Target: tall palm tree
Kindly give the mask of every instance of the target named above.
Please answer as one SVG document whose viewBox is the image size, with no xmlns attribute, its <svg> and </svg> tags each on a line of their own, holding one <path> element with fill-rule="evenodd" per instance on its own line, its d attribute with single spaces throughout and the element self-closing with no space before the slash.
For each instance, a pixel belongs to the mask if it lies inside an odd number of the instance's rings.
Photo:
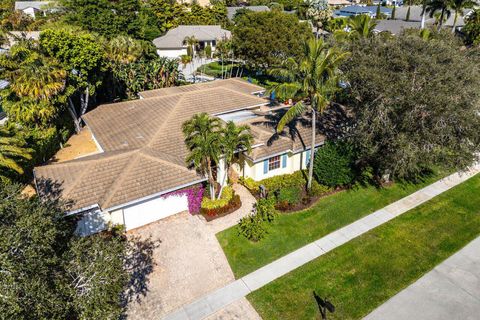
<svg viewBox="0 0 480 320">
<path fill-rule="evenodd" d="M 472 0 L 450 0 L 450 7 L 454 12 L 454 19 L 453 23 L 452 32 L 453 34 L 455 32 L 458 16 L 464 16 L 464 10 L 466 9 L 473 8 L 476 4 L 476 2 Z"/>
<path fill-rule="evenodd" d="M 142 55 L 143 51 L 142 46 L 140 42 L 134 39 L 124 35 L 120 35 L 108 41 L 105 48 L 107 59 L 113 63 L 113 65 L 120 64 L 126 64 L 134 62 Z"/>
<path fill-rule="evenodd" d="M 31 159 L 31 152 L 33 151 L 25 147 L 25 142 L 12 134 L 8 129 L 4 127 L 0 127 L 0 180 L 8 180 L 8 174 L 11 170 L 19 174 L 23 174 L 25 172 L 19 162 L 19 160 L 23 159 L 27 160 Z"/>
<path fill-rule="evenodd" d="M 215 190 L 215 180 L 213 176 L 213 171 L 212 164 L 218 164 L 221 152 L 220 145 L 220 130 L 221 128 L 219 119 L 210 117 L 207 113 L 200 113 L 195 115 L 189 120 L 182 125 L 182 129 L 184 136 L 186 145 L 189 151 L 189 153 L 186 158 L 186 163 L 189 165 L 193 165 L 202 175 L 207 176 L 209 182 L 210 194 L 212 200 L 214 200 L 216 195 Z"/>
<path fill-rule="evenodd" d="M 193 72 L 194 82 L 196 82 L 195 62 L 196 52 L 196 48 L 199 42 L 198 41 L 195 37 L 196 36 L 188 36 L 186 37 L 185 37 L 184 41 L 187 46 L 187 55 L 189 55 L 192 59 L 192 70 L 194 70 Z"/>
<path fill-rule="evenodd" d="M 219 198 L 221 195 L 224 187 L 226 183 L 226 178 L 235 158 L 235 154 L 240 151 L 250 152 L 253 141 L 253 136 L 251 133 L 250 127 L 247 125 L 236 126 L 233 121 L 228 121 L 224 128 L 222 128 L 221 133 L 222 137 L 221 143 L 221 147 L 224 164 L 225 173 L 223 177 L 221 177 L 222 180 L 221 189 L 219 193 Z"/>
<path fill-rule="evenodd" d="M 452 0 L 428 0 L 425 7 L 425 12 L 429 14 L 430 18 L 433 18 L 435 15 L 435 13 L 440 12 L 439 20 L 437 28 L 438 31 L 442 28 L 445 18 L 449 18 L 451 14 L 450 5 L 450 1 Z"/>
<path fill-rule="evenodd" d="M 277 127 L 277 133 L 282 132 L 286 124 L 308 111 L 310 111 L 312 118 L 311 153 L 308 178 L 307 189 L 311 189 L 313 174 L 313 168 L 316 131 L 316 116 L 317 112 L 321 114 L 328 106 L 334 93 L 338 90 L 338 76 L 340 63 L 347 57 L 348 53 L 340 51 L 336 48 L 329 47 L 322 39 L 313 39 L 306 42 L 303 49 L 303 54 L 298 62 L 291 58 L 287 59 L 284 63 L 283 68 L 272 69 L 269 73 L 284 81 L 279 84 L 272 87 L 269 91 L 273 91 L 281 98 L 291 98 L 297 101 L 284 115 L 280 120 Z"/>
</svg>

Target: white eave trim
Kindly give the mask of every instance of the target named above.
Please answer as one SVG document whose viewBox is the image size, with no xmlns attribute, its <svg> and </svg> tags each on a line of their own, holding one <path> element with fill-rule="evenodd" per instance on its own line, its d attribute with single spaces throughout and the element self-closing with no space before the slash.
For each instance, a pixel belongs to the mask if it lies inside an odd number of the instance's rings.
<svg viewBox="0 0 480 320">
<path fill-rule="evenodd" d="M 295 154 L 303 152 L 308 151 L 312 148 L 309 147 L 305 149 L 302 148 L 302 149 L 293 150 L 289 149 L 273 154 L 254 160 L 249 156 L 247 154 L 246 157 L 250 159 L 255 164 L 263 161 L 273 157 L 287 153 L 290 153 Z M 316 148 L 324 144 L 324 142 L 323 142 L 316 144 L 315 147 Z"/>
<path fill-rule="evenodd" d="M 148 200 L 152 199 L 171 192 L 188 187 L 192 185 L 197 184 L 203 182 L 207 180 L 207 178 L 205 178 L 198 180 L 182 185 L 169 189 L 163 191 L 147 196 L 119 205 L 108 208 L 103 211 L 112 211 L 129 206 Z"/>
<path fill-rule="evenodd" d="M 95 205 L 92 205 L 78 209 L 66 212 L 66 216 L 69 216 L 77 214 L 85 211 L 89 211 L 93 209 L 100 209 L 100 206 L 97 204 L 93 204 Z"/>
<path fill-rule="evenodd" d="M 258 107 L 268 105 L 269 102 L 267 101 L 264 103 L 257 104 L 255 105 L 247 106 L 239 108 L 226 111 L 224 111 L 217 113 L 212 114 L 212 116 L 217 116 L 226 114 L 233 113 L 238 111 L 247 110 Z"/>
</svg>

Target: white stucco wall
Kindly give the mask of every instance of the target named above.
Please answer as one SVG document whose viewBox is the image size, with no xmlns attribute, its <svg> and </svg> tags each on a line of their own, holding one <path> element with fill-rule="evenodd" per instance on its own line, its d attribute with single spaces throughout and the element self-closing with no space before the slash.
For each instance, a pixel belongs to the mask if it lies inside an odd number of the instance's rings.
<svg viewBox="0 0 480 320">
<path fill-rule="evenodd" d="M 76 230 L 75 232 L 79 235 L 83 236 L 87 236 L 92 234 L 97 233 L 106 229 L 108 224 L 108 218 L 99 210 L 88 211 L 90 212 L 81 213 L 80 215 Z"/>
<path fill-rule="evenodd" d="M 186 195 L 173 195 L 166 198 L 160 197 L 148 200 L 123 208 L 123 217 L 126 230 L 130 230 L 164 218 L 177 213 L 188 210 L 188 200 Z M 119 219 L 118 213 L 116 219 Z"/>
<path fill-rule="evenodd" d="M 22 12 L 27 15 L 34 19 L 35 19 L 35 15 L 36 11 L 34 8 L 30 7 L 29 8 L 23 9 Z"/>
<path fill-rule="evenodd" d="M 240 175 L 240 176 L 249 177 L 257 181 L 268 178 L 278 175 L 285 174 L 290 174 L 296 171 L 307 168 L 306 158 L 307 158 L 308 149 L 307 151 L 299 152 L 294 154 L 292 153 L 287 153 L 287 160 L 286 167 L 282 167 L 282 162 L 280 168 L 270 170 L 266 173 L 264 173 L 264 160 L 259 161 L 254 163 L 247 159 L 245 159 L 245 165 L 243 166 L 243 170 L 239 168 L 237 169 Z"/>
<path fill-rule="evenodd" d="M 178 58 L 183 55 L 186 55 L 187 53 L 187 49 L 185 48 L 180 48 L 178 49 L 157 49 L 157 54 L 161 57 L 174 58 Z"/>
</svg>

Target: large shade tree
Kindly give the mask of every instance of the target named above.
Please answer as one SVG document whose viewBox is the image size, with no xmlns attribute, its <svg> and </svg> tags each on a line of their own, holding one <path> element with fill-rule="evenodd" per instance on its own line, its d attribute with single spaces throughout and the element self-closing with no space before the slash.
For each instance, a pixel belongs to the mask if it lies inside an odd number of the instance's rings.
<svg viewBox="0 0 480 320">
<path fill-rule="evenodd" d="M 458 41 L 448 34 L 441 34 L 427 41 L 415 35 L 400 35 L 388 40 L 377 38 L 371 41 L 362 43 L 352 42 L 350 51 L 355 52 L 348 60 L 342 68 L 346 73 L 350 86 L 350 93 L 343 103 L 349 107 L 355 116 L 355 124 L 349 133 L 359 152 L 360 162 L 373 168 L 376 175 L 381 177 L 387 174 L 394 177 L 414 177 L 425 169 L 435 166 L 450 169 L 461 169 L 471 164 L 480 148 L 480 137 L 477 132 L 480 125 L 479 109 L 480 97 L 480 64 L 478 50 L 462 50 Z"/>
<path fill-rule="evenodd" d="M 232 43 L 235 57 L 244 60 L 248 68 L 257 69 L 266 69 L 269 67 L 280 65 L 282 61 L 290 57 L 301 57 L 302 45 L 308 38 L 312 37 L 311 26 L 308 22 L 300 22 L 296 16 L 276 11 L 269 12 L 248 12 L 239 16 L 234 27 Z"/>
<path fill-rule="evenodd" d="M 317 132 L 316 126 L 317 122 L 317 113 L 323 113 L 330 103 L 333 96 L 338 89 L 339 83 L 339 66 L 348 54 L 328 45 L 327 43 L 320 39 L 316 40 L 312 39 L 304 44 L 302 54 L 298 62 L 293 57 L 285 60 L 282 68 L 271 69 L 270 74 L 278 78 L 280 84 L 273 86 L 270 90 L 275 93 L 281 98 L 291 98 L 297 101 L 285 114 L 279 122 L 277 128 L 277 132 L 282 132 L 286 124 L 308 111 L 311 115 L 312 132 L 310 149 L 311 151 L 307 188 L 311 189 L 313 174 L 314 150 L 316 143 L 315 139 Z"/>
<path fill-rule="evenodd" d="M 1 275 L 0 282 L 0 309 L 2 318 L 9 319 L 118 319 L 124 311 L 122 298 L 130 276 L 124 265 L 127 257 L 128 247 L 126 239 L 119 235 L 97 235 L 81 238 L 74 234 L 75 221 L 64 216 L 65 205 L 54 200 L 25 197 L 21 195 L 21 186 L 0 184 L 0 264 Z"/>
</svg>

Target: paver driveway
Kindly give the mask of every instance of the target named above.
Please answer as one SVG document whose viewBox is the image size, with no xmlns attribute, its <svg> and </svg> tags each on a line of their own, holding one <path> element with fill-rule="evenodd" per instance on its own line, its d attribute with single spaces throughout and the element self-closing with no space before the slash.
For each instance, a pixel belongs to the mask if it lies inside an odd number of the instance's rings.
<svg viewBox="0 0 480 320">
<path fill-rule="evenodd" d="M 233 281 L 234 277 L 226 258 L 215 236 L 218 228 L 208 224 L 198 216 L 193 216 L 188 213 L 181 213 L 159 221 L 131 232 L 130 236 L 138 236 L 143 239 L 150 237 L 152 241 L 160 241 L 153 253 L 153 257 L 156 264 L 148 277 L 148 293 L 137 302 L 131 302 L 128 307 L 127 319 L 159 319 L 166 314 L 200 297 Z M 208 320 L 221 319 L 233 319 L 252 320 L 261 319 L 246 299 L 241 299 L 218 313 L 211 316 Z M 245 207 L 241 209 L 246 215 L 250 204 L 244 203 Z"/>
</svg>

